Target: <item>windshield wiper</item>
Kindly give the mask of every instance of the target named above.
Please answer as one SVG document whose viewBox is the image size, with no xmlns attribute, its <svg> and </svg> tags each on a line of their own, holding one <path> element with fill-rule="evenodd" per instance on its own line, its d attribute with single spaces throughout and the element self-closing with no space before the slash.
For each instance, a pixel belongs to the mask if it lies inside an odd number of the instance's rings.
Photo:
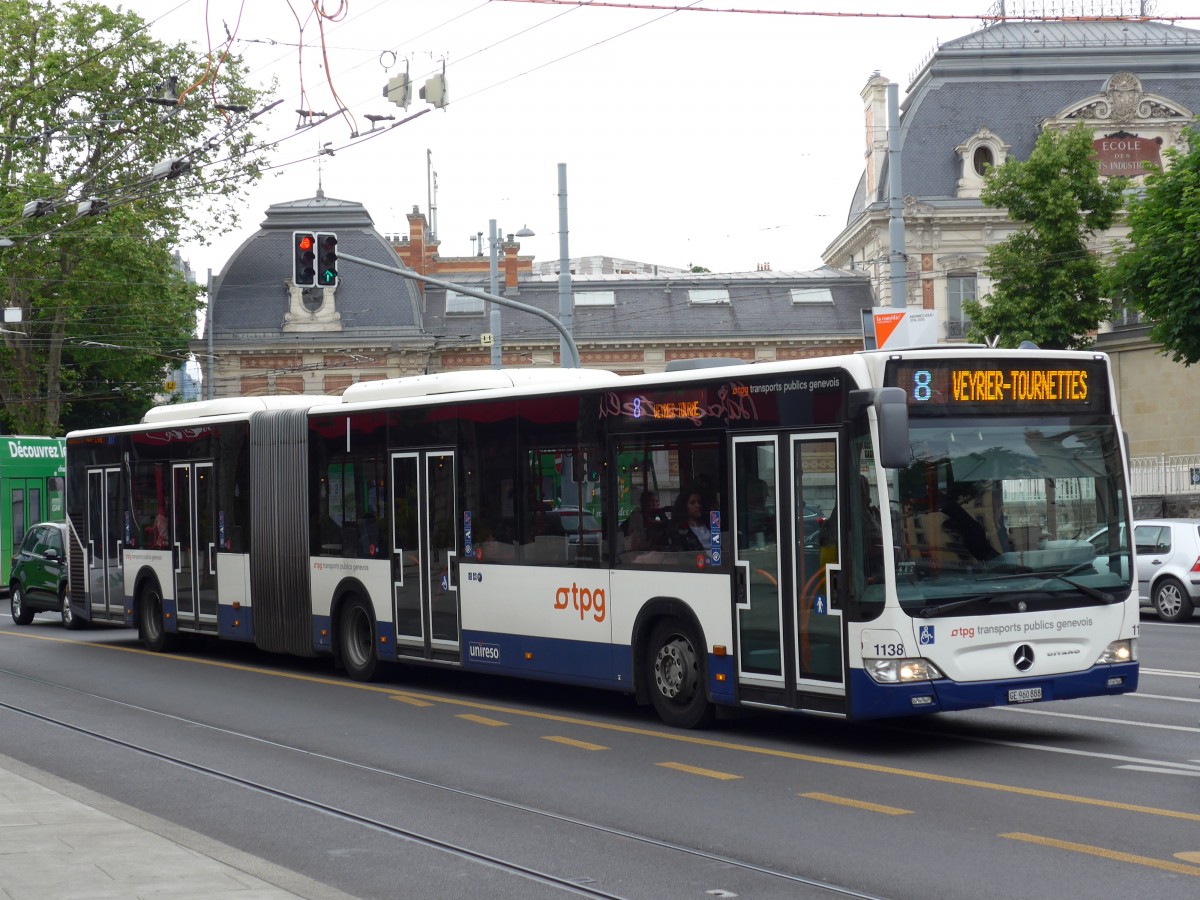
<svg viewBox="0 0 1200 900">
<path fill-rule="evenodd" d="M 918 611 L 922 617 L 935 617 L 944 612 L 956 609 L 979 602 L 989 603 L 994 600 L 1002 599 L 1007 600 L 1019 595 L 1017 591 L 1013 593 L 997 593 L 982 594 L 931 606 L 925 606 Z"/>
<path fill-rule="evenodd" d="M 1044 576 L 1047 581 L 1052 579 L 1061 581 L 1071 586 L 1087 596 L 1106 604 L 1112 604 L 1118 601 L 1114 595 L 1091 586 L 1059 574 L 1048 574 Z"/>
<path fill-rule="evenodd" d="M 1046 594 L 1046 591 L 1027 590 L 1021 591 L 981 594 L 924 607 L 919 610 L 919 615 L 927 618 L 977 603 L 987 604 L 997 600 L 1008 600 L 1019 599 L 1034 594 Z M 1108 605 L 1119 601 L 1114 595 L 1091 586 L 1057 574 L 1034 576 L 1046 580 L 1059 580 L 1069 585 L 1090 598 Z"/>
</svg>

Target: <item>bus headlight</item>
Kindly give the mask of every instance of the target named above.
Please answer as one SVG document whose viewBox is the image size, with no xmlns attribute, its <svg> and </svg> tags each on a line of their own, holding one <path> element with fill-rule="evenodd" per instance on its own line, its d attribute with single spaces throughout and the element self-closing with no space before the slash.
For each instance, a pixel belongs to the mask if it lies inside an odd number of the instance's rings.
<svg viewBox="0 0 1200 900">
<path fill-rule="evenodd" d="M 907 659 L 864 659 L 864 665 L 867 672 L 877 683 L 894 684 L 903 684 L 928 681 L 945 677 L 937 667 L 926 659 L 917 658 Z"/>
<path fill-rule="evenodd" d="M 1105 649 L 1097 660 L 1097 664 L 1111 664 L 1132 662 L 1137 660 L 1137 644 L 1136 639 L 1125 639 L 1112 642 Z"/>
</svg>

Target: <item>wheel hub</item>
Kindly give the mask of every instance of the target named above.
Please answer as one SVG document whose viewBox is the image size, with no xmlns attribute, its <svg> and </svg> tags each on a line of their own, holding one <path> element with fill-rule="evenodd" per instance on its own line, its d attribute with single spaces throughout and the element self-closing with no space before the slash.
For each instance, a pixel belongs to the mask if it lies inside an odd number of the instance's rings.
<svg viewBox="0 0 1200 900">
<path fill-rule="evenodd" d="M 677 639 L 664 645 L 658 652 L 655 663 L 655 677 L 657 686 L 661 694 L 668 699 L 676 699 L 690 694 L 690 673 L 694 670 L 695 662 L 691 649 L 685 642 Z"/>
</svg>

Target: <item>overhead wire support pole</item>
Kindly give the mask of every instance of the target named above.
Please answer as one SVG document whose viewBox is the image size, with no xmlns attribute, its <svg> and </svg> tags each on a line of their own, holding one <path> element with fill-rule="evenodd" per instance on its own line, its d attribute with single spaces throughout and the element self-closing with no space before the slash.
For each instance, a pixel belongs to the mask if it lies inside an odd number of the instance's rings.
<svg viewBox="0 0 1200 900">
<path fill-rule="evenodd" d="M 407 279 L 454 291 L 460 294 L 495 303 L 535 315 L 546 320 L 558 331 L 570 354 L 571 364 L 565 367 L 582 368 L 581 360 L 576 343 L 564 325 L 552 314 L 537 307 L 504 297 L 403 269 L 343 253 L 339 249 L 338 256 L 339 261 L 347 261 L 395 274 Z"/>
</svg>

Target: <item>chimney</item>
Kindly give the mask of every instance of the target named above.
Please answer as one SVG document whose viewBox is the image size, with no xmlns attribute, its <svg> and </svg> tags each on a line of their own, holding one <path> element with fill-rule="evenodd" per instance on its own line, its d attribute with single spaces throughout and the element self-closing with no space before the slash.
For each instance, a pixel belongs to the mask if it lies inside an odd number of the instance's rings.
<svg viewBox="0 0 1200 900">
<path fill-rule="evenodd" d="M 865 132 L 866 189 L 864 203 L 869 205 L 879 199 L 878 193 L 884 164 L 887 158 L 888 136 L 887 88 L 890 82 L 877 71 L 871 76 L 860 95 L 864 102 Z"/>
<path fill-rule="evenodd" d="M 501 250 L 504 255 L 503 259 L 504 271 L 504 287 L 506 292 L 518 288 L 518 266 L 519 262 L 518 255 L 520 244 L 514 240 L 514 234 L 509 234 L 501 245 Z"/>
</svg>

